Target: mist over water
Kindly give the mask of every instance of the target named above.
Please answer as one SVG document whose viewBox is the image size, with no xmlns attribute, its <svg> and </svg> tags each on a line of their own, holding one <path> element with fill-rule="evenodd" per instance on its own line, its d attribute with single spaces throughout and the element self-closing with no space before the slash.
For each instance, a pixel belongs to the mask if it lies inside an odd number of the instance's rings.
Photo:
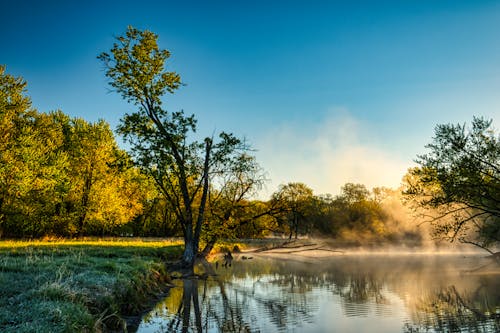
<svg viewBox="0 0 500 333">
<path fill-rule="evenodd" d="M 252 254 L 252 259 L 243 259 L 244 254 L 236 255 L 231 267 L 209 266 L 218 274 L 204 279 L 178 280 L 166 298 L 158 304 L 156 308 L 143 318 L 137 332 L 346 332 L 418 332 L 459 331 L 496 332 L 500 327 L 500 281 L 491 261 L 482 254 L 448 254 L 434 255 L 412 254 L 408 251 L 373 252 L 367 251 L 363 254 L 361 249 L 357 254 L 353 251 L 319 256 L 321 250 L 307 254 L 283 253 Z"/>
</svg>

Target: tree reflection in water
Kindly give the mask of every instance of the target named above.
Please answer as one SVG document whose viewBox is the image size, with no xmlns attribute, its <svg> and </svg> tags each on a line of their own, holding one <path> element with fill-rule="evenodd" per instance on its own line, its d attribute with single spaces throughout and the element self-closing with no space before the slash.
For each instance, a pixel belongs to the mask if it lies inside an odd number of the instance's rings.
<svg viewBox="0 0 500 333">
<path fill-rule="evenodd" d="M 264 258 L 244 262 L 235 260 L 231 268 L 219 268 L 218 275 L 205 280 L 187 279 L 171 290 L 169 296 L 143 321 L 138 332 L 327 332 L 333 331 L 372 332 L 374 327 L 385 332 L 420 332 L 424 331 L 450 332 L 461 331 L 494 332 L 499 331 L 500 282 L 497 275 L 461 274 L 457 268 L 463 266 L 463 257 L 447 258 L 379 257 L 346 256 L 325 260 L 313 260 L 309 262 L 297 262 Z M 386 327 L 379 327 L 382 321 L 391 323 Z M 363 321 L 365 326 L 359 327 L 360 317 Z"/>
<path fill-rule="evenodd" d="M 431 329 L 438 332 L 500 332 L 500 282 L 497 275 L 486 275 L 479 278 L 479 285 L 471 292 L 459 292 L 454 285 L 436 291 L 417 301 L 413 310 L 413 323 L 405 323 L 405 332 L 418 332 Z"/>
<path fill-rule="evenodd" d="M 183 290 L 182 299 L 180 303 L 179 307 L 177 311 L 177 315 L 171 320 L 168 327 L 168 331 L 177 331 L 188 332 L 190 327 L 191 319 L 191 304 L 193 305 L 194 313 L 194 320 L 196 331 L 200 333 L 203 332 L 202 325 L 200 307 L 198 293 L 198 280 L 192 279 L 184 279 L 183 284 Z"/>
</svg>

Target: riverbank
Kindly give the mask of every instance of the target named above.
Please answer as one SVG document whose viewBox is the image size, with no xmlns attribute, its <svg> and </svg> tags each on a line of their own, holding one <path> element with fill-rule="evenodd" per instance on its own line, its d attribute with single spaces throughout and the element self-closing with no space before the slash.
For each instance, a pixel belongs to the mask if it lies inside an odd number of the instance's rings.
<svg viewBox="0 0 500 333">
<path fill-rule="evenodd" d="M 172 261 L 179 257 L 182 251 L 182 241 L 176 240 L 118 238 L 99 240 L 13 241 L 0 241 L 0 332 L 97 332 L 124 331 L 127 324 L 137 324 L 143 311 L 151 308 L 154 302 L 168 289 L 170 282 L 165 261 Z M 368 251 L 336 242 L 307 239 L 292 241 L 281 239 L 255 239 L 221 242 L 215 247 L 210 260 L 223 264 L 225 252 L 232 251 L 235 261 L 250 259 L 254 256 L 278 257 L 282 260 L 293 258 L 302 260 L 335 255 L 373 253 L 373 248 Z M 473 274 L 484 274 L 486 268 L 489 273 L 492 266 L 478 269 Z M 406 253 L 387 248 L 383 253 L 388 254 Z M 412 248 L 407 253 L 423 253 Z"/>
<path fill-rule="evenodd" d="M 176 258 L 182 250 L 180 241 L 109 239 L 108 240 L 16 241 L 0 241 L 0 332 L 35 332 L 39 333 L 72 332 L 105 332 L 113 330 L 124 331 L 127 316 L 136 316 L 151 305 L 151 301 L 168 286 L 169 280 L 164 261 Z"/>
</svg>

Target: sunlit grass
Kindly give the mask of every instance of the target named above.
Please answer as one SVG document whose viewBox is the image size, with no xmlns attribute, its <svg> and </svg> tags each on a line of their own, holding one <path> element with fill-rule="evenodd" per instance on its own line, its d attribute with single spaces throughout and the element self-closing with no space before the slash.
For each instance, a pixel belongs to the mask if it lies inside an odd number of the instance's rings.
<svg viewBox="0 0 500 333">
<path fill-rule="evenodd" d="M 55 246 L 64 245 L 73 246 L 78 245 L 111 247 L 116 246 L 125 247 L 129 246 L 134 247 L 157 247 L 182 244 L 182 240 L 178 238 L 162 239 L 154 238 L 150 239 L 146 238 L 91 238 L 74 239 L 53 238 L 48 238 L 40 240 L 4 240 L 0 241 L 0 248 L 19 248 L 31 246 Z"/>
<path fill-rule="evenodd" d="M 120 316 L 124 314 L 136 314 L 143 308 L 151 296 L 158 292 L 168 280 L 164 260 L 178 256 L 181 251 L 180 240 L 105 239 L 69 240 L 58 239 L 37 241 L 0 241 L 0 332 L 91 332 L 98 331 L 105 325 L 121 325 Z"/>
</svg>

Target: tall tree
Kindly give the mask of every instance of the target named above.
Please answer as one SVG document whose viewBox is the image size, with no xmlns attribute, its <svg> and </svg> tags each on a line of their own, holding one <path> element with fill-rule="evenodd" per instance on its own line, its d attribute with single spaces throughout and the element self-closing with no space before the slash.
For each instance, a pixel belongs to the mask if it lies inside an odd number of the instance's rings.
<svg viewBox="0 0 500 333">
<path fill-rule="evenodd" d="M 500 139 L 492 126 L 492 121 L 474 117 L 470 129 L 464 124 L 450 124 L 438 125 L 435 129 L 435 135 L 432 142 L 426 146 L 429 152 L 418 157 L 417 162 L 420 166 L 409 170 L 409 174 L 405 178 L 405 194 L 419 207 L 423 208 L 432 213 L 432 220 L 436 228 L 436 235 L 452 241 L 457 240 L 479 246 L 487 250 L 500 243 Z"/>
<path fill-rule="evenodd" d="M 199 242 L 209 190 L 210 171 L 227 162 L 232 152 L 242 147 L 242 142 L 230 134 L 220 133 L 218 143 L 210 136 L 201 141 L 190 140 L 190 135 L 196 131 L 196 120 L 193 115 L 187 116 L 183 111 L 169 112 L 163 107 L 162 97 L 168 93 L 172 93 L 180 87 L 181 81 L 179 74 L 165 70 L 166 62 L 170 56 L 170 52 L 159 48 L 157 41 L 158 35 L 146 30 L 142 31 L 129 26 L 125 34 L 118 37 L 110 52 L 100 54 L 98 58 L 104 63 L 111 86 L 127 101 L 137 106 L 137 111 L 124 115 L 118 130 L 130 142 L 135 160 L 146 172 L 154 178 L 161 192 L 174 208 L 176 216 L 182 227 L 185 245 L 182 262 L 185 267 L 192 270 L 199 247 Z"/>
</svg>

